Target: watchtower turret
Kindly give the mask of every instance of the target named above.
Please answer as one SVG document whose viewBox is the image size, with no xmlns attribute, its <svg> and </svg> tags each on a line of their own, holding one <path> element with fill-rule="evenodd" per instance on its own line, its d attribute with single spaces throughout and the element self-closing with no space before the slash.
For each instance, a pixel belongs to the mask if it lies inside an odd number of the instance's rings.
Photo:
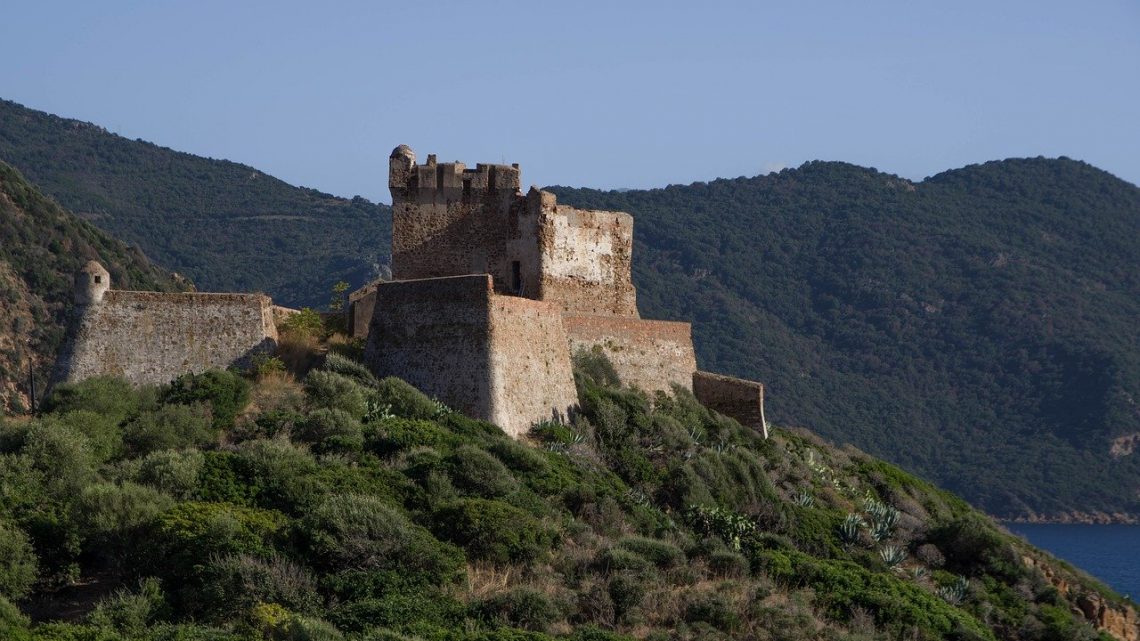
<svg viewBox="0 0 1140 641">
<path fill-rule="evenodd" d="M 101 303 L 105 293 L 110 289 L 111 283 L 110 273 L 98 262 L 91 259 L 75 274 L 74 289 L 74 300 L 76 304 L 81 306 Z"/>
</svg>

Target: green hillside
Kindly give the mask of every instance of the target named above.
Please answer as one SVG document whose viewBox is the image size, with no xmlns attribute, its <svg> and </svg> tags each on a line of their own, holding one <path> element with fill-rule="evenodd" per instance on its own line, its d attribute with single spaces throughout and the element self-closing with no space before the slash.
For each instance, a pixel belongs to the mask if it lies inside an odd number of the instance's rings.
<svg viewBox="0 0 1140 641">
<path fill-rule="evenodd" d="M 131 248 L 71 214 L 41 194 L 12 167 L 0 162 L 0 413 L 25 411 L 29 403 L 28 365 L 31 361 L 41 393 L 65 332 L 67 315 L 71 305 L 73 275 L 88 260 L 98 260 L 108 269 L 118 288 L 172 291 L 187 287 L 153 265 L 136 249 Z"/>
<path fill-rule="evenodd" d="M 202 291 L 264 291 L 286 306 L 327 304 L 331 286 L 342 279 L 358 286 L 373 277 L 390 249 L 390 224 L 388 208 L 358 198 L 350 200 L 290 185 L 250 167 L 227 161 L 204 158 L 117 136 L 97 126 L 28 109 L 12 102 L 0 100 L 0 160 L 11 163 L 62 205 L 123 241 L 139 246 L 147 256 L 165 268 L 189 276 Z"/>
<path fill-rule="evenodd" d="M 1134 606 L 1089 578 L 1010 536 L 958 498 L 856 450 L 833 448 L 805 432 L 776 429 L 769 440 L 703 408 L 685 392 L 651 401 L 639 392 L 616 388 L 604 362 L 578 360 L 576 378 L 584 409 L 571 425 L 540 424 L 527 442 L 516 442 L 494 426 L 458 415 L 395 379 L 376 380 L 357 362 L 335 354 L 298 384 L 265 363 L 255 384 L 227 371 L 184 377 L 170 386 L 138 390 L 109 378 L 58 387 L 44 416 L 0 425 L 0 638 L 13 641 L 618 641 L 818 640 L 1105 640 L 1137 633 Z"/>
<path fill-rule="evenodd" d="M 1089 512 L 1140 514 L 1140 453 L 1128 454 L 1127 437 L 1140 431 L 1140 189 L 1084 163 L 1040 158 L 993 162 L 943 173 L 916 184 L 872 170 L 841 163 L 814 162 L 773 175 L 619 193 L 554 187 L 563 202 L 581 206 L 629 211 L 635 218 L 635 275 L 641 311 L 647 316 L 692 320 L 701 366 L 764 381 L 768 385 L 771 416 L 780 422 L 807 426 L 836 441 L 849 442 L 950 488 L 991 513 L 1010 516 Z"/>
</svg>

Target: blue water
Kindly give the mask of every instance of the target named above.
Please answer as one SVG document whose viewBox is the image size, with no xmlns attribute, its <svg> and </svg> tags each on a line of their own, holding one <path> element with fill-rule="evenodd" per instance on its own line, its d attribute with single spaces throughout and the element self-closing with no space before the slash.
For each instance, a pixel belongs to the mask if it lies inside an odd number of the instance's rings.
<svg viewBox="0 0 1140 641">
<path fill-rule="evenodd" d="M 1121 594 L 1131 596 L 1133 600 L 1140 600 L 1140 526 L 1128 525 L 1096 525 L 1018 524 L 1007 523 L 1006 527 L 1014 533 L 1022 536 L 1032 544 L 1047 551 L 1096 577 Z"/>
</svg>

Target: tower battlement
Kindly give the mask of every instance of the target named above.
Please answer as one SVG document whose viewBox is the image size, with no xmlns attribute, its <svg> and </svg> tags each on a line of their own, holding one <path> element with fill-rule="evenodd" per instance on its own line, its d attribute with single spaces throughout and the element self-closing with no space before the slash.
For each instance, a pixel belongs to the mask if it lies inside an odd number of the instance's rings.
<svg viewBox="0 0 1140 641">
<path fill-rule="evenodd" d="M 417 166 L 414 152 L 404 144 L 394 149 L 390 157 L 389 187 L 393 194 L 394 206 L 398 201 L 425 202 L 477 202 L 489 197 L 515 196 L 521 186 L 519 165 L 491 164 L 478 163 L 473 169 L 460 162 L 439 163 L 434 154 L 428 156 L 426 163 Z"/>
</svg>

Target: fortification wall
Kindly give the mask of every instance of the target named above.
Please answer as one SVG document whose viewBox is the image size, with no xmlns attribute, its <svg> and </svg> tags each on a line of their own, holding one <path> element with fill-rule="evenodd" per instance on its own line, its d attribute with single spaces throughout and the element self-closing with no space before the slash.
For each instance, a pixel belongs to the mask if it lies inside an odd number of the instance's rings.
<svg viewBox="0 0 1140 641">
<path fill-rule="evenodd" d="M 82 307 L 71 345 L 65 352 L 57 369 L 56 380 L 68 382 L 104 375 L 119 376 L 135 384 L 165 384 L 183 374 L 233 366 L 246 367 L 253 354 L 274 350 L 277 338 L 271 301 L 267 296 L 256 294 L 167 293 L 109 290 L 104 293 L 101 301 Z"/>
<path fill-rule="evenodd" d="M 466 414 L 495 423 L 510 434 L 520 435 L 533 423 L 566 413 L 577 402 L 558 307 L 525 299 L 494 295 L 491 276 L 483 274 L 464 276 L 382 283 L 376 289 L 376 303 L 365 351 L 365 362 L 378 376 L 398 376 L 429 395 Z"/>
<path fill-rule="evenodd" d="M 367 285 L 354 292 L 349 296 L 348 309 L 348 328 L 349 335 L 355 338 L 363 338 L 367 337 L 376 302 L 376 289 L 379 284 L 374 282 Z"/>
<path fill-rule="evenodd" d="M 636 295 L 631 276 L 633 229 L 633 219 L 629 214 L 621 212 L 582 210 L 557 204 L 552 195 L 544 193 L 540 205 L 542 209 L 538 232 L 540 284 L 537 298 L 541 300 L 558 301 L 566 312 L 582 314 L 609 314 L 637 319 Z M 536 199 L 528 197 L 528 208 L 533 207 Z"/>
<path fill-rule="evenodd" d="M 490 366 L 490 344 L 488 311 L 491 284 L 486 274 L 446 278 L 382 283 L 376 289 L 376 310 L 371 321 L 364 357 L 365 363 L 377 376 L 396 376 L 453 408 L 472 416 L 489 420 L 492 416 L 490 379 L 487 374 Z"/>
<path fill-rule="evenodd" d="M 768 435 L 764 412 L 764 387 L 762 383 L 700 371 L 695 371 L 692 378 L 692 389 L 697 400 L 707 407 L 735 419 L 744 425 L 762 432 L 766 439 Z"/>
<path fill-rule="evenodd" d="M 521 205 L 518 167 L 482 164 L 468 170 L 463 163 L 437 163 L 432 155 L 425 165 L 414 165 L 414 155 L 401 155 L 399 147 L 391 157 L 390 184 L 393 201 L 392 275 L 396 279 L 405 280 L 487 273 L 494 275 L 496 287 L 501 291 L 508 291 L 511 272 L 506 255 L 506 241 L 512 234 L 513 212 Z"/>
<path fill-rule="evenodd" d="M 692 385 L 692 374 L 697 368 L 689 323 L 638 319 L 599 315 L 563 314 L 563 320 L 571 350 L 599 348 L 607 355 L 624 383 L 651 392 L 660 390 L 670 392 L 674 384 L 690 390 Z"/>
<path fill-rule="evenodd" d="M 548 419 L 566 420 L 578 403 L 560 306 L 517 297 L 496 295 L 491 298 L 491 367 L 494 422 L 514 437 L 524 435 L 533 423 Z"/>
</svg>

